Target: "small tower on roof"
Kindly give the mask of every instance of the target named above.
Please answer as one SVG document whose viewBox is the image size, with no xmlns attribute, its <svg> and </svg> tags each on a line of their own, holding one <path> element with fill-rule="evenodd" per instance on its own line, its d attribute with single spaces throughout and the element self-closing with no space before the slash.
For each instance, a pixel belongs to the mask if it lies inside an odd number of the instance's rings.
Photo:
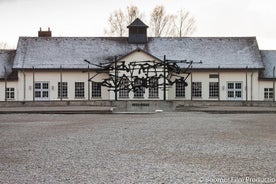
<svg viewBox="0 0 276 184">
<path fill-rule="evenodd" d="M 139 18 L 137 18 L 128 26 L 126 27 L 129 29 L 129 33 L 128 42 L 132 44 L 144 44 L 148 42 L 147 31 L 148 26 L 143 23 Z"/>
</svg>

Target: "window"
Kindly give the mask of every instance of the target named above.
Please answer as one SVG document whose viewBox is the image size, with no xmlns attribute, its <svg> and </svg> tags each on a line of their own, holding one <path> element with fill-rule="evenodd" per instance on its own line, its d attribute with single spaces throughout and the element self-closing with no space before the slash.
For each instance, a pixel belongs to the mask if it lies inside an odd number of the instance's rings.
<svg viewBox="0 0 276 184">
<path fill-rule="evenodd" d="M 15 88 L 6 88 L 6 99 L 10 100 L 14 100 L 15 96 Z"/>
<path fill-rule="evenodd" d="M 68 96 L 68 83 L 66 82 L 62 82 L 62 90 L 61 87 L 60 82 L 58 82 L 58 98 L 60 98 L 61 97 L 61 93 L 62 93 L 62 98 L 67 98 Z"/>
<path fill-rule="evenodd" d="M 219 95 L 219 83 L 217 82 L 210 82 L 209 85 L 209 97 L 212 98 L 220 96 Z"/>
<path fill-rule="evenodd" d="M 124 78 L 120 81 L 119 92 L 119 98 L 129 98 L 129 80 L 125 78 Z"/>
<path fill-rule="evenodd" d="M 195 97 L 201 97 L 202 95 L 202 83 L 200 82 L 192 82 L 192 96 Z"/>
<path fill-rule="evenodd" d="M 75 82 L 75 98 L 84 98 L 85 97 L 84 94 L 84 82 Z"/>
<path fill-rule="evenodd" d="M 227 85 L 227 95 L 228 99 L 232 99 L 241 100 L 242 98 L 242 83 L 240 82 L 228 82 Z"/>
<path fill-rule="evenodd" d="M 142 28 L 133 28 L 129 30 L 130 32 L 130 34 L 146 34 L 146 29 Z"/>
<path fill-rule="evenodd" d="M 209 74 L 209 78 L 219 78 L 219 74 Z"/>
<path fill-rule="evenodd" d="M 101 96 L 101 83 L 99 82 L 92 82 L 92 98 L 100 98 Z"/>
<path fill-rule="evenodd" d="M 185 88 L 187 84 L 183 81 L 179 81 L 177 80 L 175 84 L 176 84 L 176 97 L 185 97 Z"/>
<path fill-rule="evenodd" d="M 34 90 L 35 95 L 35 99 L 38 100 L 48 100 L 49 98 L 49 83 L 47 82 L 35 82 L 35 92 Z"/>
<path fill-rule="evenodd" d="M 49 84 L 47 83 L 42 83 L 42 89 L 48 89 L 49 88 Z"/>
<path fill-rule="evenodd" d="M 142 85 L 143 83 L 142 79 L 136 79 L 134 82 L 134 98 L 144 98 L 144 95 L 145 89 Z"/>
<path fill-rule="evenodd" d="M 159 91 L 158 88 L 158 78 L 154 77 L 153 77 L 149 79 L 149 98 L 157 98 L 159 97 L 158 92 Z"/>
<path fill-rule="evenodd" d="M 265 100 L 269 100 L 273 99 L 273 94 L 274 96 L 273 89 L 274 88 L 264 88 L 264 98 Z"/>
</svg>

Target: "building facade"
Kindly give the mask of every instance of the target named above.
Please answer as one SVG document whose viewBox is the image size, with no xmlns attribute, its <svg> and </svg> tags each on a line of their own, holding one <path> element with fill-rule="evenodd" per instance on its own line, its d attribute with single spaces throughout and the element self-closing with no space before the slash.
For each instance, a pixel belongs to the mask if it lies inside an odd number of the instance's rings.
<svg viewBox="0 0 276 184">
<path fill-rule="evenodd" d="M 191 37 L 175 38 L 147 37 L 147 27 L 141 20 L 137 19 L 129 26 L 129 37 L 51 37 L 51 31 L 39 31 L 39 37 L 20 37 L 16 50 L 0 50 L 0 101 L 54 101 L 77 100 L 129 100 L 133 99 L 142 100 L 222 100 L 261 101 L 268 100 L 275 101 L 275 79 L 276 51 L 259 50 L 256 37 Z M 142 78 L 148 77 L 147 87 L 136 90 L 121 88 L 115 91 L 103 83 L 104 79 L 109 79 L 116 74 L 111 69 L 116 64 L 127 66 L 141 62 L 147 63 L 150 68 L 153 63 L 175 62 L 173 61 L 186 61 L 177 63 L 182 71 L 176 76 L 171 76 L 173 83 L 165 85 L 151 85 L 164 83 L 162 76 L 163 68 L 159 66 L 156 71 L 150 71 L 146 76 L 138 70 L 134 70 L 132 75 Z M 119 78 L 126 77 L 126 81 L 121 79 L 120 84 L 124 86 L 132 80 L 127 80 L 129 73 L 124 69 L 116 71 Z M 176 78 L 186 78 L 185 82 L 176 80 Z"/>
</svg>

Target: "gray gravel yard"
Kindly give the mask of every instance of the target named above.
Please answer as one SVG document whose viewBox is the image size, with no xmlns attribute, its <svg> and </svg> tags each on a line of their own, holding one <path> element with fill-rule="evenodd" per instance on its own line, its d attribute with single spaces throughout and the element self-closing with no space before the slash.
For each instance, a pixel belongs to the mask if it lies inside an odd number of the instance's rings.
<svg viewBox="0 0 276 184">
<path fill-rule="evenodd" d="M 276 181 L 276 115 L 272 114 L 211 114 L 196 112 L 180 112 L 176 113 L 144 114 L 139 115 L 121 114 L 108 114 L 102 115 L 92 114 L 68 115 L 24 114 L 12 114 L 0 115 L 0 183 L 121 183 L 236 183 L 246 183 L 246 179 L 250 183 L 258 183 L 263 182 L 272 183 Z"/>
</svg>

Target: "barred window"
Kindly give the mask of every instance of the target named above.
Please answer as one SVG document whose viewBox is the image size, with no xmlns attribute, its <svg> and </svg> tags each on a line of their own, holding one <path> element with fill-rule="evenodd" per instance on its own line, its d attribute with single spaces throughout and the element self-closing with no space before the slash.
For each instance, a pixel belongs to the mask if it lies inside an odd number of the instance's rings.
<svg viewBox="0 0 276 184">
<path fill-rule="evenodd" d="M 185 89 L 186 83 L 183 81 L 176 81 L 175 85 L 176 83 L 176 92 L 175 90 L 176 94 L 176 97 L 185 97 Z"/>
<path fill-rule="evenodd" d="M 129 98 L 129 80 L 125 78 L 121 80 L 119 87 L 119 98 Z"/>
<path fill-rule="evenodd" d="M 219 83 L 217 82 L 210 82 L 209 85 L 209 97 L 214 98 L 214 97 L 218 97 L 219 95 Z"/>
<path fill-rule="evenodd" d="M 158 92 L 159 91 L 158 88 L 158 78 L 154 77 L 153 77 L 149 79 L 149 98 L 157 98 L 159 97 Z"/>
<path fill-rule="evenodd" d="M 100 98 L 101 96 L 101 83 L 99 82 L 92 82 L 92 98 Z"/>
<path fill-rule="evenodd" d="M 192 96 L 195 97 L 201 97 L 202 95 L 202 83 L 200 82 L 192 82 Z"/>
<path fill-rule="evenodd" d="M 273 94 L 274 96 L 273 92 L 273 88 L 264 88 L 264 98 L 265 100 L 269 100 L 273 99 Z"/>
<path fill-rule="evenodd" d="M 58 83 L 58 98 L 60 98 L 61 97 L 61 93 L 62 93 L 62 98 L 67 98 L 68 96 L 68 83 L 66 82 L 62 82 L 62 83 L 62 87 L 60 82 L 58 82 Z"/>
<path fill-rule="evenodd" d="M 84 93 L 85 95 L 84 88 L 84 82 L 75 82 L 75 98 L 83 98 L 85 97 Z"/>
<path fill-rule="evenodd" d="M 143 81 L 140 79 L 138 79 L 134 81 L 134 98 L 144 98 L 144 95 L 145 89 L 142 85 Z"/>
<path fill-rule="evenodd" d="M 6 99 L 11 100 L 13 100 L 15 97 L 15 88 L 6 88 Z"/>
</svg>

